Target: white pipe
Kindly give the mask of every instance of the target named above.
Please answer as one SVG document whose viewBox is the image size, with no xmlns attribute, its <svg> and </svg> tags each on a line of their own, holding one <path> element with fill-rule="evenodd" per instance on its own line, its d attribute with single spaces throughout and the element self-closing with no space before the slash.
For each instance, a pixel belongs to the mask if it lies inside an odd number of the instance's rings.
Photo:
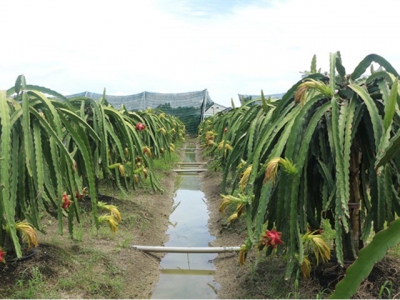
<svg viewBox="0 0 400 300">
<path fill-rule="evenodd" d="M 180 253 L 215 253 L 232 252 L 236 252 L 240 251 L 240 247 L 175 247 L 153 246 L 144 246 L 134 245 L 131 247 L 137 250 L 149 252 L 157 252 Z"/>
</svg>

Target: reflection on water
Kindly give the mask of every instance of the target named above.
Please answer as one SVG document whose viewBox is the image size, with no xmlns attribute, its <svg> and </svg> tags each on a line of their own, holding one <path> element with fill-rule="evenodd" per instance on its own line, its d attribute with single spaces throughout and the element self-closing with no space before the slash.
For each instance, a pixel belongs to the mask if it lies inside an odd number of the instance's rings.
<svg viewBox="0 0 400 300">
<path fill-rule="evenodd" d="M 156 286 L 152 296 L 153 299 L 215 299 L 218 288 L 215 287 L 213 282 L 213 275 L 207 275 L 203 276 L 195 275 L 171 275 L 161 274 L 160 279 Z"/>
<path fill-rule="evenodd" d="M 214 282 L 214 274 L 215 268 L 212 261 L 218 254 L 212 253 L 192 254 L 180 253 L 167 253 L 161 261 L 160 267 L 162 268 L 159 281 L 155 286 L 153 291 L 152 298 L 174 299 L 181 298 L 189 299 L 198 298 L 216 298 L 216 292 L 219 288 L 218 284 Z M 216 238 L 210 235 L 207 224 L 208 220 L 208 213 L 205 195 L 201 190 L 199 179 L 198 175 L 180 175 L 181 179 L 179 188 L 174 199 L 174 205 L 179 204 L 170 216 L 170 225 L 167 232 L 169 240 L 164 246 L 201 247 L 205 247 Z"/>
<path fill-rule="evenodd" d="M 188 162 L 196 162 L 195 153 L 196 152 L 185 152 L 185 160 L 183 161 Z"/>
<path fill-rule="evenodd" d="M 201 197 L 201 199 L 205 198 L 204 194 L 201 190 L 200 191 L 201 187 L 197 173 L 193 174 L 183 173 L 183 175 L 179 175 L 178 178 L 179 185 L 175 195 L 174 202 L 174 204 L 179 202 L 180 201 L 177 197 L 181 198 L 188 197 L 194 198 L 195 197 Z M 201 206 L 202 207 L 197 207 L 208 214 L 208 211 L 206 206 L 205 208 Z M 175 217 L 171 213 L 170 220 Z M 193 204 L 197 201 L 195 200 L 194 199 Z M 206 216 L 208 220 L 208 215 L 206 215 Z M 206 222 L 207 224 L 207 220 L 205 220 Z M 191 193 L 194 192 L 193 194 Z"/>
<path fill-rule="evenodd" d="M 213 275 L 215 274 L 215 270 L 204 270 L 186 269 L 162 269 L 161 272 L 162 274 L 181 275 Z"/>
</svg>

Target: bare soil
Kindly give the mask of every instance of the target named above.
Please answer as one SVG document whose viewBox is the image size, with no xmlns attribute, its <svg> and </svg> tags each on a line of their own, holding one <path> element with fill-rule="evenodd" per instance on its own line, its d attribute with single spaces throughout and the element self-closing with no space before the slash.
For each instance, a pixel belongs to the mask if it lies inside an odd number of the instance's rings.
<svg viewBox="0 0 400 300">
<path fill-rule="evenodd" d="M 168 217 L 171 212 L 177 177 L 174 172 L 164 172 L 161 183 L 165 193 L 155 193 L 147 189 L 136 191 L 126 198 L 116 190 L 105 188 L 103 201 L 117 206 L 122 214 L 123 220 L 117 233 L 112 234 L 104 224 L 100 230 L 95 230 L 89 208 L 81 228 L 77 229 L 73 239 L 69 238 L 66 225 L 63 236 L 59 235 L 57 222 L 51 218 L 46 219 L 46 234 L 39 234 L 39 245 L 33 257 L 24 261 L 10 262 L 0 265 L 0 298 L 149 298 L 160 274 L 159 265 L 162 254 L 151 255 L 133 249 L 131 245 L 163 245 L 167 240 Z M 328 296 L 336 284 L 344 275 L 345 269 L 332 262 L 322 268 L 314 269 L 312 279 L 300 279 L 297 289 L 292 281 L 283 281 L 284 261 L 276 257 L 266 258 L 258 253 L 250 252 L 245 266 L 239 266 L 237 253 L 220 253 L 215 260 L 216 270 L 215 279 L 219 284 L 218 298 L 312 298 Z M 212 234 L 217 237 L 212 246 L 240 246 L 245 239 L 245 225 L 239 221 L 233 224 L 228 224 L 227 217 L 220 214 L 218 210 L 221 190 L 221 176 L 219 172 L 207 171 L 201 177 L 202 187 L 207 199 L 210 212 L 209 227 Z M 387 257 L 381 262 L 377 263 L 372 273 L 362 284 L 358 292 L 353 298 L 391 298 L 400 298 L 400 259 L 393 257 Z M 381 290 L 386 281 L 391 281 L 390 290 Z M 206 161 L 199 152 L 197 160 Z M 37 270 L 41 275 L 38 281 Z"/>
</svg>

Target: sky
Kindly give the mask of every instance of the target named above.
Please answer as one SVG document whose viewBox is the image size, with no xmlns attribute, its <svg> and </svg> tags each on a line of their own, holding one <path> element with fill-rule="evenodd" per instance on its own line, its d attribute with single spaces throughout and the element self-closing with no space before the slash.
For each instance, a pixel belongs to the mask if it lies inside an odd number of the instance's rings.
<svg viewBox="0 0 400 300">
<path fill-rule="evenodd" d="M 302 77 L 300 72 L 309 70 L 313 54 L 317 55 L 317 67 L 325 71 L 329 69 L 329 54 L 340 50 L 346 73 L 351 73 L 357 65 L 366 55 L 373 53 L 383 56 L 400 72 L 400 52 L 398 48 L 398 18 L 400 10 L 400 1 L 394 0 L 172 0 L 116 0 L 110 1 L 68 0 L 0 0 L 0 33 L 2 43 L 0 50 L 0 90 L 7 89 L 13 86 L 18 75 L 24 74 L 28 84 L 44 86 L 66 95 L 86 91 L 101 93 L 105 87 L 108 95 L 129 95 L 145 91 L 165 93 L 174 93 L 207 90 L 213 102 L 230 107 L 232 98 L 235 105 L 239 105 L 238 94 L 273 94 L 285 92 Z"/>
</svg>

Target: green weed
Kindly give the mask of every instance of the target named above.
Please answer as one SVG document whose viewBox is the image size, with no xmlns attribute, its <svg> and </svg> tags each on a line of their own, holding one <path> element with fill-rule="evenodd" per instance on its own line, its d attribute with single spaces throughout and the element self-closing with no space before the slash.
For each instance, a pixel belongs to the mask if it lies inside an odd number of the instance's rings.
<svg viewBox="0 0 400 300">
<path fill-rule="evenodd" d="M 379 299 L 386 298 L 384 299 L 389 299 L 393 298 L 390 296 L 392 295 L 393 283 L 390 281 L 388 280 L 387 279 L 381 287 L 378 296 Z"/>
<path fill-rule="evenodd" d="M 39 295 L 43 293 L 42 289 L 45 283 L 44 278 L 38 267 L 32 267 L 32 269 L 25 271 L 22 277 L 31 277 L 28 279 L 21 279 L 17 281 L 14 294 L 10 297 L 15 298 L 29 299 L 38 298 L 38 294 Z"/>
<path fill-rule="evenodd" d="M 122 291 L 122 280 L 114 274 L 118 273 L 118 269 L 105 259 L 104 255 L 100 252 L 88 249 L 80 249 L 77 264 L 79 267 L 66 274 L 66 276 L 60 277 L 57 285 L 55 288 L 60 291 L 67 291 L 80 290 L 86 291 L 89 297 L 93 296 L 96 298 L 118 298 Z"/>
<path fill-rule="evenodd" d="M 83 227 L 80 223 L 79 226 L 75 227 L 73 233 L 73 239 L 77 241 L 83 241 Z"/>
<path fill-rule="evenodd" d="M 125 239 L 122 241 L 123 242 L 119 244 L 119 247 L 124 249 L 129 248 L 129 247 L 132 243 L 133 239 L 132 237 L 129 237 Z"/>
<path fill-rule="evenodd" d="M 321 291 L 320 291 L 316 294 L 316 298 L 314 299 L 325 299 L 333 292 L 329 289 L 325 289 Z"/>
</svg>

